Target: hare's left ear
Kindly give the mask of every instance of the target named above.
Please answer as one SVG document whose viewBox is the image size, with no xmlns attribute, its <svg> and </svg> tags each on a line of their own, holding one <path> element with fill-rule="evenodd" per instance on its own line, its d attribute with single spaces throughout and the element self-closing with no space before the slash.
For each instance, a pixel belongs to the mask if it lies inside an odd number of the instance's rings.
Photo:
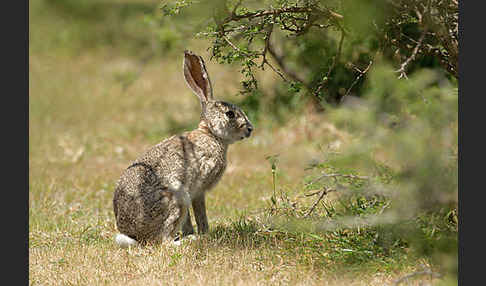
<svg viewBox="0 0 486 286">
<path fill-rule="evenodd" d="M 184 61 L 183 66 L 184 76 L 187 83 L 192 90 L 199 98 L 202 106 L 205 106 L 209 101 L 213 100 L 213 96 L 211 83 L 202 57 L 197 55 L 190 51 L 186 50 L 184 53 Z"/>
</svg>

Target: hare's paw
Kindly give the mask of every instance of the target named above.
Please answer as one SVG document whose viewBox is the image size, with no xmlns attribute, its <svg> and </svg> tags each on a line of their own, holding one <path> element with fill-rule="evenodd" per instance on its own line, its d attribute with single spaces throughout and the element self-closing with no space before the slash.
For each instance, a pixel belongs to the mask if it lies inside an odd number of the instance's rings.
<svg viewBox="0 0 486 286">
<path fill-rule="evenodd" d="M 197 236 L 193 234 L 185 236 L 181 239 L 182 238 L 177 238 L 171 242 L 171 245 L 175 246 L 179 246 L 188 242 L 189 241 L 194 241 L 198 239 L 198 236 Z"/>
</svg>

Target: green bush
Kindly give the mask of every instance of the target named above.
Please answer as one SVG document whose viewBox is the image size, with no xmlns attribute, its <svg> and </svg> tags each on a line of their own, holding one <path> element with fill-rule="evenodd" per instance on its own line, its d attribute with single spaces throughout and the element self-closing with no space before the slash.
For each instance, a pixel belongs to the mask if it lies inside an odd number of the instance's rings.
<svg viewBox="0 0 486 286">
<path fill-rule="evenodd" d="M 398 79 L 396 73 L 388 64 L 378 64 L 370 72 L 365 94 L 361 99 L 350 98 L 339 107 L 326 106 L 326 118 L 340 128 L 355 134 L 356 138 L 338 154 L 322 153 L 323 160 L 313 165 L 314 175 L 307 178 L 304 193 L 314 190 L 339 193 L 339 199 L 331 203 L 323 203 L 316 199 L 319 204 L 296 207 L 285 200 L 275 200 L 270 208 L 272 214 L 285 220 L 279 220 L 279 228 L 321 233 L 326 236 L 331 232 L 348 230 L 353 234 L 348 239 L 359 239 L 355 246 L 371 243 L 369 251 L 380 249 L 386 255 L 409 248 L 419 257 L 427 257 L 443 273 L 457 278 L 458 184 L 458 135 L 457 131 L 458 117 L 458 91 L 442 73 L 424 69 L 405 80 Z M 368 243 L 363 233 L 371 232 L 376 239 Z"/>
</svg>

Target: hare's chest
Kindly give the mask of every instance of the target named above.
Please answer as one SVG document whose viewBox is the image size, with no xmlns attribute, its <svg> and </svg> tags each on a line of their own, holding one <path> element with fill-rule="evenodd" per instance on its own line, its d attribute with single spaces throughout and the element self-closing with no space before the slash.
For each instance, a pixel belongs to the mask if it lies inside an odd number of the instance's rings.
<svg viewBox="0 0 486 286">
<path fill-rule="evenodd" d="M 219 181 L 223 174 L 226 167 L 226 160 L 222 154 L 214 153 L 204 153 L 199 159 L 199 177 L 196 188 L 201 191 L 205 191 L 211 188 Z"/>
<path fill-rule="evenodd" d="M 187 135 L 191 144 L 190 148 L 185 148 L 191 152 L 185 152 L 190 155 L 190 159 L 191 163 L 188 165 L 191 170 L 186 173 L 185 187 L 192 197 L 198 196 L 215 186 L 222 176 L 226 167 L 226 156 L 227 146 L 209 134 L 199 131 L 195 131 Z"/>
</svg>

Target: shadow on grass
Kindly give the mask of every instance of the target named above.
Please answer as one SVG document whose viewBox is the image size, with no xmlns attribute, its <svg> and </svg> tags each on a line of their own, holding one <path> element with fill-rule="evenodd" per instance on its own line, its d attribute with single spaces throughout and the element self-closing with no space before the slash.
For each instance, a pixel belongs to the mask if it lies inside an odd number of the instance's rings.
<svg viewBox="0 0 486 286">
<path fill-rule="evenodd" d="M 226 246 L 234 248 L 256 248 L 265 245 L 269 246 L 272 242 L 266 234 L 261 230 L 262 226 L 255 222 L 242 218 L 227 225 L 219 225 L 210 231 L 208 235 L 209 243 L 220 246 Z"/>
<path fill-rule="evenodd" d="M 272 257 L 277 256 L 285 260 L 299 265 L 323 267 L 337 271 L 342 270 L 348 272 L 364 271 L 368 270 L 372 272 L 380 269 L 386 271 L 396 271 L 413 264 L 418 260 L 407 254 L 406 244 L 395 241 L 384 243 L 383 238 L 388 230 L 373 228 L 358 231 L 347 229 L 316 233 L 301 231 L 287 231 L 281 228 L 279 230 L 266 228 L 260 223 L 242 218 L 227 225 L 219 225 L 214 227 L 198 247 L 202 249 L 209 248 L 222 248 L 256 250 L 260 255 Z"/>
</svg>

